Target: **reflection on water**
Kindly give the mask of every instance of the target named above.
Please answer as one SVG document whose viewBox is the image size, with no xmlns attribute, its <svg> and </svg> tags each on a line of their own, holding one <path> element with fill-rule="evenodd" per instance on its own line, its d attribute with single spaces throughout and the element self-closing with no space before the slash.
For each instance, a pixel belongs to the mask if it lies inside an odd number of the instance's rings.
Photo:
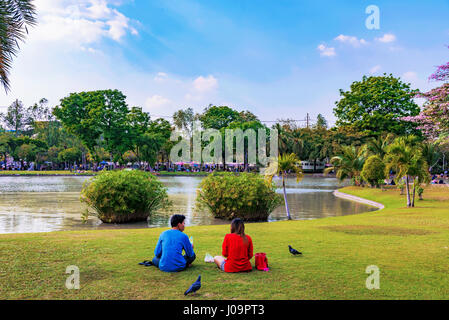
<svg viewBox="0 0 449 320">
<path fill-rule="evenodd" d="M 0 177 L 0 233 L 46 232 L 51 231 L 89 229 L 134 228 L 159 227 L 168 227 L 170 214 L 178 213 L 186 215 L 186 225 L 196 225 L 229 224 L 229 222 L 213 218 L 206 212 L 198 211 L 195 207 L 196 189 L 202 178 L 198 177 L 163 177 L 159 178 L 168 189 L 169 197 L 173 204 L 171 210 L 156 212 L 147 222 L 118 225 L 104 224 L 99 220 L 92 217 L 86 224 L 82 223 L 81 214 L 86 207 L 78 200 L 83 183 L 90 177 Z M 306 176 L 298 185 L 294 178 L 288 180 L 286 184 L 291 216 L 295 219 L 311 219 L 352 214 L 375 210 L 377 208 L 337 198 L 331 193 L 339 187 L 336 179 L 319 177 Z M 285 206 L 281 205 L 269 217 L 269 221 L 286 220 Z M 277 189 L 280 194 L 283 189 Z M 280 185 L 280 179 L 276 182 Z"/>
</svg>

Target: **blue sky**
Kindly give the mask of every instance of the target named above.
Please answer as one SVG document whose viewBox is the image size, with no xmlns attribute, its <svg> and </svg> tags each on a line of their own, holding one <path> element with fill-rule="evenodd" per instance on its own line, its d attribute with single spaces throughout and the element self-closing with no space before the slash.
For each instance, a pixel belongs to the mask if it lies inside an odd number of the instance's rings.
<svg viewBox="0 0 449 320">
<path fill-rule="evenodd" d="M 210 103 L 218 105 L 228 105 L 239 110 L 249 109 L 263 120 L 275 120 L 279 118 L 304 119 L 307 112 L 314 118 L 320 112 L 332 123 L 335 119 L 332 113 L 335 101 L 339 99 L 339 89 L 347 90 L 352 82 L 361 79 L 363 75 L 379 75 L 385 72 L 399 76 L 415 88 L 426 90 L 439 84 L 426 80 L 438 65 L 447 62 L 449 57 L 449 1 L 367 1 L 221 0 L 196 1 L 172 0 L 34 0 L 38 10 L 39 25 L 33 28 L 14 63 L 11 78 L 13 92 L 0 94 L 0 106 L 8 106 L 16 97 L 29 105 L 45 96 L 54 105 L 71 92 L 110 88 L 120 89 L 128 96 L 128 104 L 141 106 L 153 116 L 171 116 L 178 108 L 193 107 L 198 113 Z M 367 30 L 365 7 L 376 4 L 380 11 L 380 30 Z"/>
</svg>

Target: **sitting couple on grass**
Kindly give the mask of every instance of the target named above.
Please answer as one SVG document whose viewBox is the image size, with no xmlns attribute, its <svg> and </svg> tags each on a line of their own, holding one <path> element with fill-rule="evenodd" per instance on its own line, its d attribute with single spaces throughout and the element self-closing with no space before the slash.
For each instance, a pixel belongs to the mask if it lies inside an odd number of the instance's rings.
<svg viewBox="0 0 449 320">
<path fill-rule="evenodd" d="M 187 235 L 183 233 L 185 226 L 185 215 L 173 215 L 170 221 L 172 229 L 163 232 L 160 236 L 154 252 L 155 256 L 151 262 L 162 271 L 169 272 L 175 272 L 184 270 L 192 264 L 196 257 L 193 248 L 193 244 L 191 244 Z M 217 256 L 213 258 L 218 268 L 226 272 L 237 272 L 252 271 L 250 260 L 253 256 L 253 247 L 252 240 L 244 231 L 245 228 L 242 220 L 237 218 L 231 221 L 231 233 L 226 235 L 222 247 L 222 256 Z M 182 254 L 184 249 L 185 255 Z"/>
</svg>

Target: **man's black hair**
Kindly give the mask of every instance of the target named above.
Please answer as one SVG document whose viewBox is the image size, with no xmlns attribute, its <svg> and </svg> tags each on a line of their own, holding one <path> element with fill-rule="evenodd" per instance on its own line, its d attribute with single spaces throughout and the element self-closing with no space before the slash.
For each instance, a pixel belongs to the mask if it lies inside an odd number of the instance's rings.
<svg viewBox="0 0 449 320">
<path fill-rule="evenodd" d="M 172 227 L 177 227 L 179 223 L 181 223 L 185 220 L 185 216 L 183 215 L 176 214 L 171 217 L 170 222 Z"/>
</svg>

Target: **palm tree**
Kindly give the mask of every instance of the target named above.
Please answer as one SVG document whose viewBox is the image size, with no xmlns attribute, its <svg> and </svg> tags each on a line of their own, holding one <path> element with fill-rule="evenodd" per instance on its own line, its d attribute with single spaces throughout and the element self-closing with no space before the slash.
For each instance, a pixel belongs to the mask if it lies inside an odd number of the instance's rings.
<svg viewBox="0 0 449 320">
<path fill-rule="evenodd" d="M 440 161 L 441 152 L 440 152 L 438 147 L 438 143 L 432 142 L 428 142 L 423 144 L 422 150 L 423 156 L 429 166 L 429 171 L 431 171 L 434 166 Z"/>
<path fill-rule="evenodd" d="M 292 128 L 288 122 L 287 122 L 282 125 L 280 123 L 276 123 L 274 127 L 278 132 L 279 141 L 278 143 L 279 149 L 279 153 L 284 154 L 293 152 L 299 154 L 302 150 L 304 146 L 304 142 L 299 135 L 298 131 L 294 128 Z"/>
<path fill-rule="evenodd" d="M 0 3 L 0 81 L 7 92 L 10 88 L 9 81 L 9 71 L 11 67 L 13 56 L 16 56 L 19 48 L 17 39 L 23 41 L 28 32 L 27 25 L 32 26 L 36 24 L 36 13 L 34 4 L 32 4 L 32 0 L 2 0 Z"/>
<path fill-rule="evenodd" d="M 387 149 L 389 145 L 393 142 L 394 138 L 394 134 L 388 133 L 390 134 L 380 136 L 373 138 L 366 143 L 365 148 L 366 155 L 367 157 L 371 155 L 376 155 L 383 159 L 387 152 Z"/>
<path fill-rule="evenodd" d="M 418 160 L 412 167 L 410 173 L 413 179 L 413 190 L 411 206 L 414 207 L 415 199 L 415 195 L 417 187 L 420 187 L 422 183 L 426 184 L 430 182 L 431 181 L 431 177 L 429 171 L 427 163 L 424 157 L 422 157 L 418 159 Z"/>
<path fill-rule="evenodd" d="M 414 200 L 416 185 L 424 182 L 428 182 L 430 180 L 427 163 L 423 156 L 422 147 L 417 142 L 417 137 L 412 135 L 407 137 L 402 137 L 396 138 L 394 142 L 387 149 L 388 152 L 385 157 L 386 167 L 386 173 L 393 169 L 396 171 L 396 181 L 398 182 L 405 177 L 405 182 L 407 197 L 407 207 L 414 207 Z M 409 184 L 413 180 L 413 200 L 411 197 Z"/>
<path fill-rule="evenodd" d="M 325 169 L 324 173 L 325 175 L 332 171 L 336 171 L 336 176 L 339 181 L 344 181 L 346 178 L 353 179 L 355 185 L 360 185 L 360 175 L 363 168 L 364 163 L 366 159 L 365 155 L 365 151 L 363 148 L 352 146 L 342 146 L 341 151 L 341 155 L 335 156 L 331 158 L 330 162 L 333 166 Z"/>
<path fill-rule="evenodd" d="M 296 181 L 299 182 L 303 177 L 301 162 L 294 153 L 289 154 L 285 154 L 281 155 L 276 159 L 270 163 L 270 165 L 265 172 L 265 178 L 270 185 L 275 174 L 282 176 L 282 182 L 284 199 L 286 210 L 288 220 L 292 220 L 291 219 L 289 208 L 286 194 L 285 179 L 289 173 L 295 173 L 296 177 Z"/>
<path fill-rule="evenodd" d="M 304 141 L 301 137 L 300 132 L 297 130 L 296 130 L 291 133 L 290 143 L 292 152 L 298 155 L 303 151 L 304 147 Z"/>
</svg>

